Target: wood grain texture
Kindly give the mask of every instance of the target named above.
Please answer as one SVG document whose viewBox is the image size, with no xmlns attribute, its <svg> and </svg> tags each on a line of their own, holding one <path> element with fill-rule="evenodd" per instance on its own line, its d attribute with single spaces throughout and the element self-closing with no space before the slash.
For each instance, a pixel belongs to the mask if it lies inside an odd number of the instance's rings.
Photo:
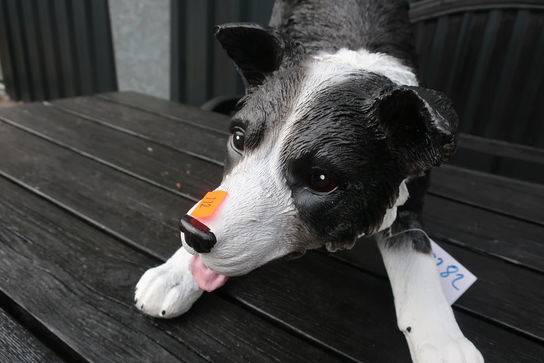
<svg viewBox="0 0 544 363">
<path fill-rule="evenodd" d="M 24 156 L 14 157 L 14 161 L 2 164 L 0 168 L 30 185 L 40 180 L 40 191 L 87 216 L 98 225 L 124 236 L 138 246 L 164 257 L 179 244 L 177 233 L 171 233 L 164 226 L 169 224 L 174 231 L 176 221 L 168 218 L 177 215 L 183 198 L 151 186 L 135 179 L 30 135 L 6 125 L 9 133 L 18 135 L 11 137 L 2 134 L 4 140 L 17 140 L 17 145 L 8 145 L 18 151 L 17 155 L 40 155 L 38 160 L 26 160 Z M 336 333 L 325 329 L 318 322 L 325 318 L 335 321 L 346 329 L 351 329 L 353 316 L 378 316 L 383 319 L 394 318 L 393 310 L 386 311 L 383 300 L 366 301 L 360 309 L 371 309 L 347 315 L 339 306 L 333 309 L 327 304 L 316 307 L 317 311 L 309 315 L 310 306 L 301 306 L 298 301 L 305 300 L 311 305 L 315 297 L 323 293 L 323 287 L 313 283 L 299 295 L 299 288 L 283 288 L 277 292 L 268 290 L 266 285 L 256 292 L 246 284 L 242 289 L 247 293 L 242 302 L 247 306 L 251 306 L 283 324 L 312 337 L 321 344 L 325 344 L 363 360 L 377 353 L 359 343 L 372 338 L 373 332 L 362 329 L 358 326 L 353 328 L 353 340 L 347 340 Z M 501 348 L 497 351 L 496 340 L 488 338 L 489 344 L 481 348 L 496 357 L 509 356 L 505 341 L 500 344 Z M 338 277 L 337 282 L 353 273 L 355 279 L 366 279 L 341 263 L 331 260 Z M 515 301 L 507 308 L 512 310 L 496 319 L 500 321 L 509 321 L 514 305 L 521 304 L 540 305 L 537 295 L 533 301 Z M 344 293 L 354 295 L 354 309 L 361 304 L 361 300 L 349 285 Z M 312 264 L 311 272 L 315 278 L 326 275 L 329 280 L 329 270 L 315 270 Z M 493 310 L 486 307 L 489 302 L 472 308 L 478 314 Z M 67 181 L 61 169 L 70 165 L 71 177 Z M 278 294 L 284 302 L 279 305 L 268 301 Z M 279 314 L 290 306 L 297 306 L 298 312 Z M 509 339 L 521 339 L 520 344 L 531 344 L 522 338 L 509 333 Z M 473 317 L 466 315 L 467 324 L 481 324 Z M 389 291 L 386 279 L 379 279 L 383 291 Z M 335 283 L 327 287 L 331 291 L 345 288 Z M 485 291 L 491 302 L 498 291 Z M 236 292 L 231 294 L 228 286 L 224 291 L 235 299 L 240 299 Z M 301 271 L 293 271 L 283 276 L 306 275 Z M 389 329 L 391 337 L 397 333 L 392 322 Z M 375 346 L 377 350 L 388 350 L 387 346 Z M 500 336 L 508 332 L 494 328 Z M 391 338 L 388 334 L 387 339 L 378 339 L 386 344 Z M 32 175 L 29 170 L 41 175 L 39 179 Z M 519 319 L 529 319 L 519 311 Z M 299 284 L 307 284 L 308 279 L 301 279 Z M 296 293 L 294 297 L 286 296 L 286 292 Z M 315 254 L 310 254 L 304 261 L 311 260 Z M 252 281 L 253 273 L 243 281 Z M 367 291 L 374 291 L 375 287 L 371 284 Z M 517 273 L 509 277 L 515 281 Z M 140 224 L 147 224 L 147 228 L 141 228 Z M 542 328 L 537 326 L 535 335 Z M 148 208 L 141 209 L 142 204 Z"/>
<path fill-rule="evenodd" d="M 109 238 L 112 249 L 108 248 L 107 238 L 94 229 L 74 220 L 47 203 L 12 185 L 1 179 L 2 198 L 0 209 L 2 216 L 0 238 L 1 246 L 0 281 L 3 293 L 53 331 L 57 332 L 63 342 L 77 353 L 81 359 L 108 361 L 119 361 L 123 359 L 139 359 L 150 361 L 155 358 L 172 362 L 183 357 L 193 360 L 206 361 L 195 353 L 149 323 L 131 328 L 129 323 L 138 317 L 136 310 L 131 306 L 130 285 L 136 279 L 128 274 L 133 269 L 139 272 L 142 266 L 153 262 L 134 253 L 127 255 L 127 248 Z M 21 280 L 26 285 L 33 288 L 21 288 Z M 138 344 L 130 344 L 135 338 Z"/>
<path fill-rule="evenodd" d="M 125 172 L 169 188 L 173 188 L 178 192 L 190 198 L 202 196 L 220 182 L 217 171 L 219 167 L 204 162 L 190 153 L 184 153 L 154 141 L 142 139 L 83 117 L 75 116 L 55 107 L 38 104 L 29 104 L 22 108 L 12 108 L 0 111 L 0 118 L 17 125 L 66 147 L 75 149 L 86 155 L 98 158 L 117 167 Z M 178 137 L 183 141 L 190 138 L 190 134 L 182 134 Z"/>
<path fill-rule="evenodd" d="M 227 133 L 199 125 L 193 122 L 184 122 L 177 119 L 163 117 L 153 113 L 148 113 L 129 107 L 114 107 L 111 103 L 98 98 L 84 97 L 64 100 L 54 101 L 53 105 L 69 110 L 75 115 L 91 115 L 95 121 L 100 122 L 149 140 L 159 141 L 164 144 L 194 155 L 198 155 L 206 159 L 215 161 L 223 159 L 225 146 L 224 139 L 218 136 L 222 135 L 226 136 Z M 201 139 L 200 135 L 209 135 L 204 131 L 209 131 L 213 137 Z M 187 137 L 179 141 L 183 134 Z M 202 118 L 202 111 L 198 111 Z"/>
<path fill-rule="evenodd" d="M 159 262 L 134 250 L 47 202 L 4 179 L 0 179 L 0 189 L 3 195 L 0 205 L 0 261 L 0 284 L 3 293 L 37 319 L 84 359 L 103 362 L 110 361 L 180 361 L 184 362 L 203 361 L 270 361 L 274 360 L 299 362 L 304 359 L 319 361 L 336 361 L 334 357 L 296 338 L 213 294 L 206 294 L 191 311 L 180 318 L 172 320 L 157 320 L 143 315 L 132 306 L 134 284 L 146 268 Z M 21 288 L 21 280 L 33 288 Z"/>
<path fill-rule="evenodd" d="M 430 192 L 435 195 L 449 198 L 466 204 L 493 211 L 512 217 L 524 220 L 544 226 L 544 214 L 541 209 L 544 204 L 544 186 L 489 174 L 449 165 L 444 166 L 433 170 Z"/>
<path fill-rule="evenodd" d="M 111 227 L 113 221 L 119 224 L 114 229 L 131 231 L 130 236 L 145 236 L 146 251 L 165 258 L 179 245 L 179 230 L 177 226 L 177 218 L 195 203 L 158 188 L 150 188 L 149 184 L 88 159 L 17 129 L 1 123 L 0 128 L 0 137 L 3 141 L 0 145 L 0 153 L 10 157 L 0 159 L 0 171 L 12 176 L 41 192 L 54 197 L 59 196 L 61 201 L 91 220 L 101 225 Z M 120 207 L 110 209 L 110 203 Z M 148 225 L 156 225 L 151 230 Z"/>
<path fill-rule="evenodd" d="M 42 343 L 30 332 L 11 317 L 0 306 L 0 362 L 7 362 L 14 363 L 23 362 L 28 363 L 51 362 L 62 362 L 62 360 L 49 348 Z"/>
<path fill-rule="evenodd" d="M 495 155 L 534 163 L 537 165 L 544 165 L 544 152 L 542 148 L 513 143 L 507 141 L 494 139 L 490 139 L 468 134 L 462 134 L 459 140 L 459 147 L 481 152 L 487 154 Z"/>
<path fill-rule="evenodd" d="M 209 112 L 204 114 L 201 109 L 197 107 L 189 105 L 172 102 L 152 96 L 134 92 L 114 92 L 100 94 L 95 97 L 116 104 L 128 106 L 145 112 L 158 114 L 164 117 L 181 121 L 181 122 L 190 123 L 216 130 L 223 133 L 228 134 L 228 126 L 230 122 L 230 118 L 218 113 Z"/>
<path fill-rule="evenodd" d="M 496 257 L 505 261 L 544 273 L 544 245 L 542 238 L 544 234 L 544 228 L 533 224 L 499 215 L 431 195 L 426 195 L 424 212 L 425 228 L 433 235 L 454 244 L 479 253 Z"/>
<path fill-rule="evenodd" d="M 128 92 L 119 92 L 103 93 L 96 96 L 96 97 L 116 104 L 129 106 L 143 111 L 155 113 L 169 118 L 173 118 L 189 122 L 198 123 L 211 128 L 226 132 L 230 119 L 223 115 L 216 113 L 204 113 L 197 107 L 169 101 L 148 95 L 130 91 Z"/>
</svg>

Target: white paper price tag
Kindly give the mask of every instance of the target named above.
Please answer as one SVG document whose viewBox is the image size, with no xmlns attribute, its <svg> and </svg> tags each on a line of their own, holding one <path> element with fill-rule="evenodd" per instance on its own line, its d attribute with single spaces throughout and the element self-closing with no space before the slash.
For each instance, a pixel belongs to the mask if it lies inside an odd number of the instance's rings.
<svg viewBox="0 0 544 363">
<path fill-rule="evenodd" d="M 477 279 L 471 272 L 458 262 L 435 242 L 431 240 L 431 245 L 442 287 L 445 294 L 446 298 L 450 305 L 454 303 Z"/>
</svg>

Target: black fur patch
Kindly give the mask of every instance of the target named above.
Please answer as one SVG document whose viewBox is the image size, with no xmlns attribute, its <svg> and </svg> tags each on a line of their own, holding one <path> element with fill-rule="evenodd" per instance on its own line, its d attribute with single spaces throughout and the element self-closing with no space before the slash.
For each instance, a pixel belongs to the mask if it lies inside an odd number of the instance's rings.
<svg viewBox="0 0 544 363">
<path fill-rule="evenodd" d="M 380 52 L 392 55 L 403 61 L 407 65 L 412 67 L 416 65 L 412 31 L 409 19 L 407 2 L 402 0 L 344 0 L 340 1 L 322 0 L 277 0 L 270 21 L 270 26 L 278 29 L 284 39 L 288 39 L 294 43 L 303 44 L 306 54 L 322 51 L 333 53 L 342 48 L 355 50 L 363 48 L 373 52 Z"/>
<path fill-rule="evenodd" d="M 257 85 L 261 83 L 267 75 L 278 69 L 282 59 L 284 47 L 282 38 L 271 29 L 266 29 L 257 24 L 245 23 L 232 23 L 216 26 L 215 31 L 215 35 L 229 55 L 234 60 L 240 74 L 246 82 L 246 85 Z"/>
<path fill-rule="evenodd" d="M 388 147 L 387 141 L 373 111 L 375 97 L 384 88 L 393 84 L 384 77 L 366 72 L 359 72 L 350 76 L 350 80 L 318 91 L 308 104 L 302 106 L 303 111 L 297 110 L 301 116 L 295 123 L 281 153 L 282 162 L 285 166 L 285 176 L 292 191 L 294 202 L 303 220 L 311 226 L 323 239 L 341 244 L 351 244 L 359 233 L 372 233 L 380 226 L 386 209 L 392 206 L 398 195 L 398 187 L 405 176 L 401 172 Z M 312 169 L 324 170 L 334 176 L 338 183 L 338 190 L 327 194 L 317 193 L 304 186 L 305 176 L 311 173 Z"/>
</svg>

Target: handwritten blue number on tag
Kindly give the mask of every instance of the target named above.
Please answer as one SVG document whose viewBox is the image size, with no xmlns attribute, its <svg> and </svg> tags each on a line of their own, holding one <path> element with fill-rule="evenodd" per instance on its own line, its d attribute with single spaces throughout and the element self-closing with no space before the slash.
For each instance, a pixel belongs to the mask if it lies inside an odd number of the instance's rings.
<svg viewBox="0 0 544 363">
<path fill-rule="evenodd" d="M 460 279 L 464 278 L 464 275 L 459 273 L 455 276 L 457 276 L 451 283 L 452 287 L 457 290 L 459 291 L 459 288 L 455 285 L 456 281 L 460 280 Z"/>
<path fill-rule="evenodd" d="M 446 271 L 440 273 L 440 276 L 444 278 L 449 277 L 449 275 L 455 273 L 459 271 L 458 267 L 454 265 L 449 265 L 446 269 Z"/>
<path fill-rule="evenodd" d="M 439 257 L 436 257 L 438 256 L 434 253 L 432 254 L 433 256 L 437 261 L 436 266 L 440 266 L 443 262 L 443 259 Z"/>
</svg>

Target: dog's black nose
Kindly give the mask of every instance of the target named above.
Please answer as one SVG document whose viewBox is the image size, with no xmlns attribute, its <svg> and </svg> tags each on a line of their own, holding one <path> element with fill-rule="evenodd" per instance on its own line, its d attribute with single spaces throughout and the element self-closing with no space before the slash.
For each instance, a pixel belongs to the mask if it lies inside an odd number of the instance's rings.
<svg viewBox="0 0 544 363">
<path fill-rule="evenodd" d="M 206 225 L 194 218 L 188 215 L 184 215 L 181 219 L 179 223 L 180 230 L 184 233 L 185 237 L 185 242 L 197 252 L 200 253 L 206 253 L 210 252 L 213 247 L 216 243 L 216 238 L 215 236 Z"/>
</svg>

